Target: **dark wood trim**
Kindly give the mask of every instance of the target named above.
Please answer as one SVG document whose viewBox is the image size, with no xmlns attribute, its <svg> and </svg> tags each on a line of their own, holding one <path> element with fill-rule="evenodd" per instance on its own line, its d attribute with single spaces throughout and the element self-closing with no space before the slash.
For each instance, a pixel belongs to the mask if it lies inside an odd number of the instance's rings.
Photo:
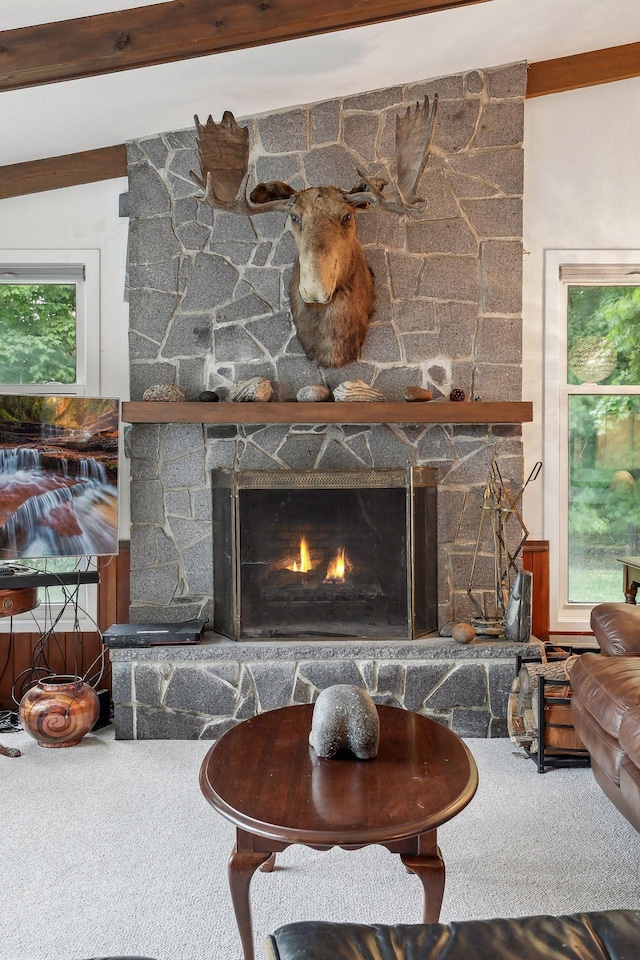
<svg viewBox="0 0 640 960">
<path fill-rule="evenodd" d="M 130 541 L 119 541 L 119 553 L 117 559 L 117 584 L 115 620 L 111 623 L 129 623 L 130 593 Z"/>
<path fill-rule="evenodd" d="M 122 420 L 132 423 L 192 423 L 215 424 L 316 423 L 508 423 L 532 422 L 533 418 L 532 402 L 458 402 L 442 401 L 418 403 L 399 402 L 253 403 L 150 402 L 135 401 L 122 403 Z"/>
<path fill-rule="evenodd" d="M 0 167 L 0 199 L 40 192 L 86 183 L 127 176 L 127 167 L 126 146 L 123 144 L 94 150 Z"/>
<path fill-rule="evenodd" d="M 116 621 L 117 595 L 117 556 L 108 556 L 98 558 L 98 568 L 100 579 L 98 590 L 98 606 L 97 619 L 99 630 L 103 632 Z"/>
<path fill-rule="evenodd" d="M 263 3 L 252 0 L 174 0 L 167 2 L 75 19 L 46 23 L 0 32 L 0 92 L 204 56 L 341 30 L 479 3 L 487 0 L 372 0 L 322 0 L 269 0 Z"/>
<path fill-rule="evenodd" d="M 556 59 L 529 64 L 526 97 L 530 98 L 611 82 L 632 78 L 640 75 L 640 43 L 637 42 Z"/>
<path fill-rule="evenodd" d="M 525 542 L 522 553 L 523 569 L 533 573 L 532 586 L 532 634 L 540 640 L 545 640 L 549 639 L 550 625 L 549 563 L 549 540 L 531 540 Z"/>
<path fill-rule="evenodd" d="M 103 632 L 116 623 L 128 623 L 130 579 L 130 548 L 129 541 L 119 541 L 118 547 L 119 551 L 117 555 L 104 557 L 98 559 L 98 569 L 100 573 L 100 582 L 98 590 L 98 628 Z"/>
</svg>

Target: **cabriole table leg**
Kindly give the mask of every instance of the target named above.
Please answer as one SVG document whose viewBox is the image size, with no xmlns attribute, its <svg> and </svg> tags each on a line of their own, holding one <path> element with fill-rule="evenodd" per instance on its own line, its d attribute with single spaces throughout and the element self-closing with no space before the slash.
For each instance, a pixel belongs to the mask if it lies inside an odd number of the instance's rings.
<svg viewBox="0 0 640 960">
<path fill-rule="evenodd" d="M 255 871 L 264 864 L 268 864 L 273 859 L 273 855 L 268 852 L 260 852 L 238 849 L 240 844 L 236 844 L 229 860 L 228 867 L 228 876 L 231 896 L 243 950 L 244 960 L 254 960 L 254 953 L 252 920 L 250 898 L 250 883 Z"/>
<path fill-rule="evenodd" d="M 401 860 L 407 869 L 418 876 L 423 886 L 424 896 L 423 923 L 436 923 L 439 919 L 444 894 L 445 882 L 445 865 L 437 844 L 436 830 L 419 838 L 419 852 L 415 854 L 401 854 Z"/>
</svg>

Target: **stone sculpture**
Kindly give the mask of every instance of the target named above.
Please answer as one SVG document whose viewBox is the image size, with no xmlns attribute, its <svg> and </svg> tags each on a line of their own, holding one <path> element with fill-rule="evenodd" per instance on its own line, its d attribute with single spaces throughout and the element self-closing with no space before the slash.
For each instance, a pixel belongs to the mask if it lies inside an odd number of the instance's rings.
<svg viewBox="0 0 640 960">
<path fill-rule="evenodd" d="M 379 716 L 374 702 L 368 693 L 355 685 L 347 684 L 337 684 L 323 690 L 319 695 L 314 708 L 309 742 L 319 757 L 332 758 L 340 753 L 347 752 L 362 760 L 374 758 L 378 752 L 380 729 Z"/>
</svg>

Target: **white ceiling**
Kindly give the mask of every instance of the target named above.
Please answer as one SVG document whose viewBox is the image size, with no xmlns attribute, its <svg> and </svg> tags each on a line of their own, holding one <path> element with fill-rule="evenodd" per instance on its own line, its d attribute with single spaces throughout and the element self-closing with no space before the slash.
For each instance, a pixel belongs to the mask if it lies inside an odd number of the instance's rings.
<svg viewBox="0 0 640 960">
<path fill-rule="evenodd" d="M 362 28 L 202 58 L 0 94 L 0 165 L 93 149 L 192 125 L 194 113 L 218 119 L 226 108 L 241 116 L 468 70 L 524 60 L 534 62 L 640 40 L 640 1 L 636 0 L 493 0 L 483 3 Z M 150 4 L 155 0 L 0 0 L 0 30 Z"/>
</svg>

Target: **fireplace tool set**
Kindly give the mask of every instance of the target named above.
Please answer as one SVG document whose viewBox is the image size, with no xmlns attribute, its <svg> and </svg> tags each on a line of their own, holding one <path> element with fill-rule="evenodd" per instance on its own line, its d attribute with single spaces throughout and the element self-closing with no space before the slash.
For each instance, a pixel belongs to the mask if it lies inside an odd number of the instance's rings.
<svg viewBox="0 0 640 960">
<path fill-rule="evenodd" d="M 521 513 L 520 506 L 524 492 L 528 485 L 537 478 L 542 467 L 541 460 L 536 463 L 523 486 L 516 492 L 503 480 L 498 463 L 494 460 L 484 489 L 481 515 L 467 591 L 476 613 L 471 622 L 478 635 L 502 637 L 510 633 L 509 639 L 529 639 L 521 635 L 522 607 L 528 604 L 530 611 L 530 579 L 519 570 L 517 562 L 528 536 L 528 532 Z M 488 616 L 474 594 L 474 581 L 478 559 L 484 545 L 483 532 L 487 523 L 490 527 L 494 558 L 495 616 Z M 512 551 L 508 543 L 514 539 L 513 528 L 518 543 Z"/>
</svg>

